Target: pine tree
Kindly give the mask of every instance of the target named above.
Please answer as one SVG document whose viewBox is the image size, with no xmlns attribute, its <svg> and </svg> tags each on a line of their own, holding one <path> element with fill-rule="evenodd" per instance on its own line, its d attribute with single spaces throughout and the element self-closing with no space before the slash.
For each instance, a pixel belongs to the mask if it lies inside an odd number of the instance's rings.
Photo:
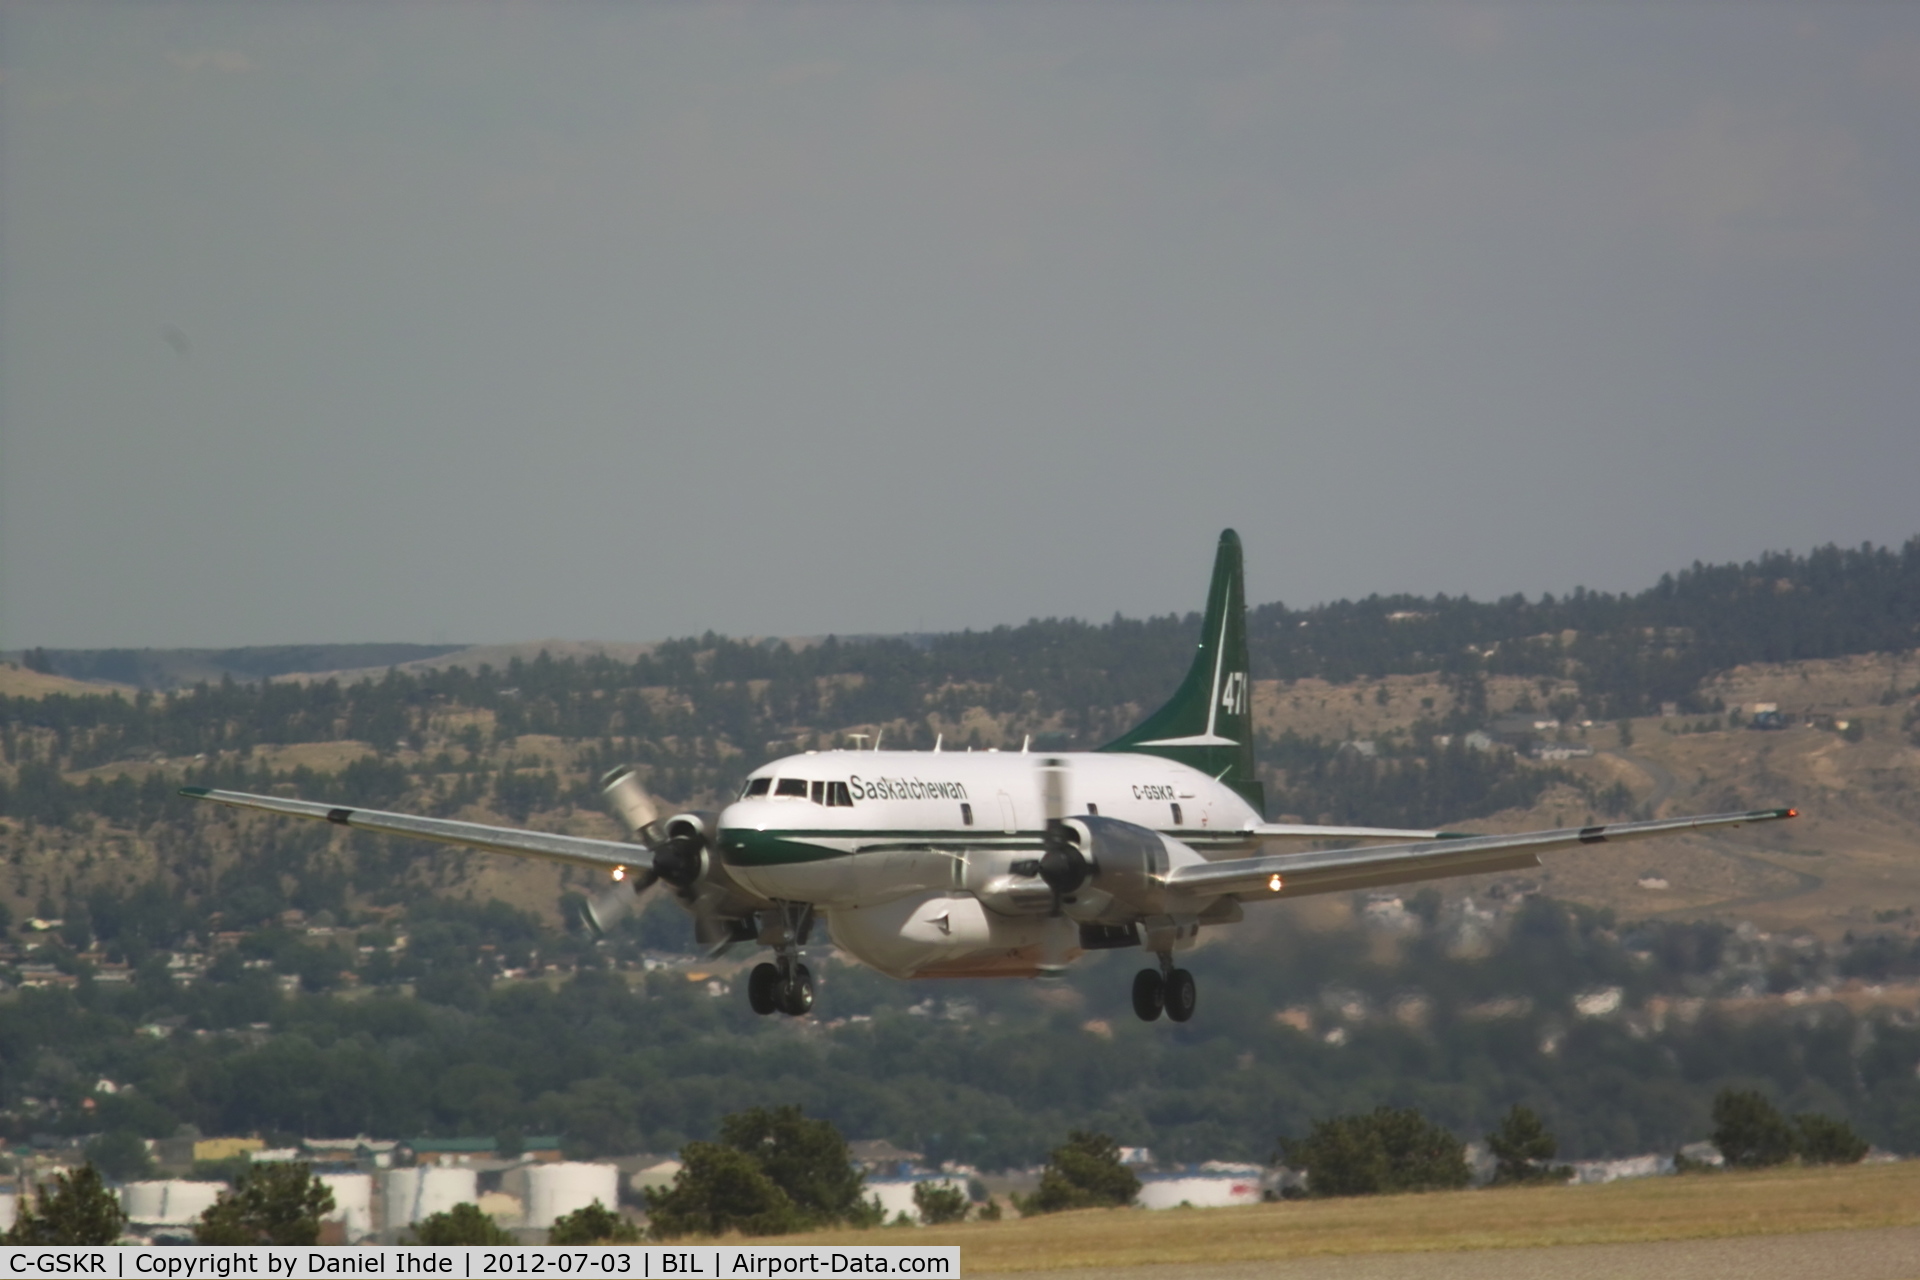
<svg viewBox="0 0 1920 1280">
<path fill-rule="evenodd" d="M 45 1183 L 37 1188 L 34 1204 L 21 1203 L 14 1226 L 5 1234 L 6 1243 L 26 1245 L 107 1245 L 118 1239 L 126 1218 L 116 1197 L 90 1162 L 69 1173 L 56 1174 L 51 1193 Z"/>
<path fill-rule="evenodd" d="M 194 1235 L 197 1243 L 215 1245 L 312 1245 L 318 1241 L 321 1218 L 335 1209 L 333 1193 L 304 1163 L 276 1162 L 249 1166 L 230 1190 L 221 1193 L 215 1204 L 204 1212 Z"/>
<path fill-rule="evenodd" d="M 1556 1168 L 1549 1163 L 1557 1152 L 1557 1141 L 1532 1109 L 1516 1103 L 1503 1118 L 1498 1128 L 1488 1135 L 1487 1144 L 1496 1161 L 1495 1181 L 1501 1183 L 1519 1183 L 1545 1180 L 1565 1175 L 1564 1167 Z"/>
<path fill-rule="evenodd" d="M 1104 1134 L 1077 1130 L 1070 1132 L 1066 1142 L 1052 1151 L 1035 1194 L 1015 1201 L 1023 1216 L 1094 1207 L 1115 1207 L 1131 1204 L 1141 1188 L 1138 1177 L 1121 1163 L 1118 1148 L 1113 1139 Z"/>
</svg>

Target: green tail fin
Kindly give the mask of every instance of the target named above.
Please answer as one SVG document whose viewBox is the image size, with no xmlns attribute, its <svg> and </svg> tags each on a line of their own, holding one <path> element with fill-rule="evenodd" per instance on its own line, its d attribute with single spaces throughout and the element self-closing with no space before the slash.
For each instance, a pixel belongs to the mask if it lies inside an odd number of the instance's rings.
<svg viewBox="0 0 1920 1280">
<path fill-rule="evenodd" d="M 1230 528 L 1220 535 L 1198 651 L 1185 679 L 1167 703 L 1132 730 L 1099 750 L 1158 755 L 1204 772 L 1232 787 L 1264 816 L 1264 792 L 1255 772 L 1250 677 L 1241 543 Z"/>
</svg>

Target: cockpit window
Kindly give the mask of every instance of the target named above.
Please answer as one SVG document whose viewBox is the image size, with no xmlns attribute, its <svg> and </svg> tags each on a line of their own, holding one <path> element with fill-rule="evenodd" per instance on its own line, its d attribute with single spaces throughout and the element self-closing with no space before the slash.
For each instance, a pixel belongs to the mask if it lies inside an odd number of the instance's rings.
<svg viewBox="0 0 1920 1280">
<path fill-rule="evenodd" d="M 847 782 L 842 781 L 835 781 L 827 784 L 827 805 L 831 807 L 851 807 L 853 803 Z"/>
<path fill-rule="evenodd" d="M 742 794 L 742 798 L 760 797 L 767 795 L 771 787 L 772 779 L 767 777 L 749 779 Z"/>
<path fill-rule="evenodd" d="M 790 778 L 780 778 L 774 792 L 776 796 L 805 798 L 808 793 L 807 783 L 804 779 Z"/>
<path fill-rule="evenodd" d="M 824 804 L 826 784 L 824 781 L 815 780 L 810 785 L 810 799 L 817 804 Z"/>
</svg>

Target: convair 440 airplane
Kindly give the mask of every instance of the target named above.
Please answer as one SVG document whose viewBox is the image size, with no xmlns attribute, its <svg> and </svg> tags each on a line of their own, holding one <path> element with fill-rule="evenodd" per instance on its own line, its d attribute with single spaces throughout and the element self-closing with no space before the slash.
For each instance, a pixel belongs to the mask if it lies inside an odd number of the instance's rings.
<svg viewBox="0 0 1920 1280">
<path fill-rule="evenodd" d="M 826 919 L 834 947 L 894 978 L 1031 977 L 1058 970 L 1089 950 L 1141 948 L 1158 960 L 1133 979 L 1133 1004 L 1141 1019 L 1187 1021 L 1196 1010 L 1195 980 L 1173 960 L 1206 928 L 1240 921 L 1244 904 L 1534 866 L 1547 851 L 1794 817 L 1794 809 L 1778 809 L 1494 836 L 1268 823 L 1256 774 L 1240 542 L 1231 529 L 1221 535 L 1198 653 L 1174 697 L 1135 729 L 1097 751 L 1072 753 L 833 751 L 786 756 L 752 772 L 738 799 L 717 813 L 665 811 L 625 768 L 608 775 L 604 791 L 632 838 L 616 842 L 198 788 L 185 794 L 237 807 L 593 868 L 614 883 L 588 907 L 589 924 L 603 931 L 661 884 L 694 916 L 696 936 L 713 949 L 752 942 L 773 952 L 749 977 L 749 997 L 755 1012 L 803 1015 L 813 1007 L 812 978 L 800 955 L 817 920 Z M 1306 849 L 1330 841 L 1361 847 Z"/>
</svg>

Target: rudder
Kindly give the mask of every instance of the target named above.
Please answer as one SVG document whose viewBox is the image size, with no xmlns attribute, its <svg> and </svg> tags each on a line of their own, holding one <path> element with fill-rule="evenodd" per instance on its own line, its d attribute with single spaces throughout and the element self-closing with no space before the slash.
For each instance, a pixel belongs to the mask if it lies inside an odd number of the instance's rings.
<svg viewBox="0 0 1920 1280">
<path fill-rule="evenodd" d="M 1220 535 L 1199 645 L 1193 664 L 1171 699 L 1128 733 L 1099 749 L 1103 751 L 1154 754 L 1194 768 L 1228 784 L 1264 816 L 1264 791 L 1255 773 L 1250 674 L 1241 542 L 1233 529 L 1226 529 Z"/>
</svg>

